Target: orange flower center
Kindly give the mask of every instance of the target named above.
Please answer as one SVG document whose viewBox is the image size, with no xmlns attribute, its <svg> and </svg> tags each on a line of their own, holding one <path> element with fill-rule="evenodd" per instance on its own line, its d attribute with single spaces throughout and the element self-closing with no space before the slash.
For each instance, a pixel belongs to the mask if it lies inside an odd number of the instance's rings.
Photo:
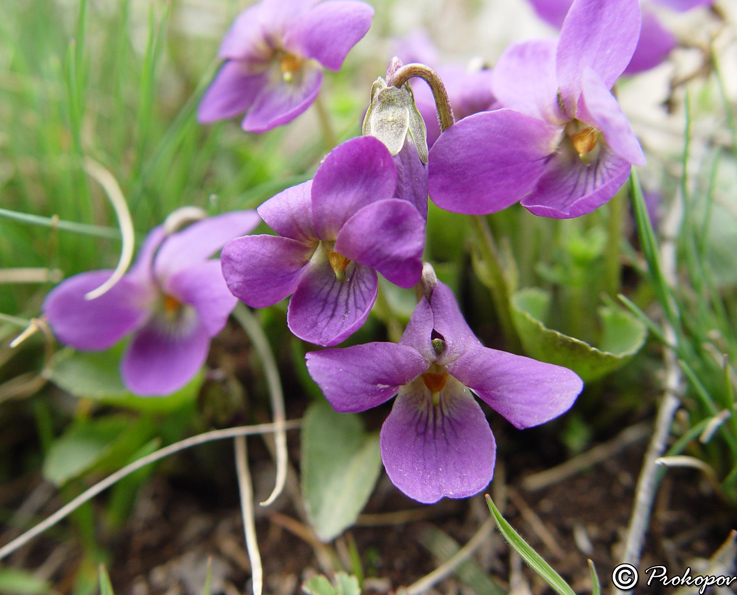
<svg viewBox="0 0 737 595">
<path fill-rule="evenodd" d="M 578 153 L 581 158 L 591 152 L 597 145 L 599 134 L 600 134 L 598 130 L 592 127 L 586 127 L 584 130 L 572 136 L 572 142 L 577 153 Z"/>
<path fill-rule="evenodd" d="M 164 295 L 163 302 L 163 307 L 165 312 L 169 314 L 173 314 L 177 312 L 181 307 L 181 302 L 177 299 L 169 295 Z"/>
<path fill-rule="evenodd" d="M 339 281 L 346 281 L 345 270 L 351 261 L 344 256 L 334 251 L 328 250 L 328 259 L 331 266 L 335 273 L 336 277 Z"/>
<path fill-rule="evenodd" d="M 437 372 L 426 372 L 422 375 L 422 379 L 427 388 L 434 394 L 439 393 L 444 388 L 449 373 L 445 372 L 435 373 Z"/>
<path fill-rule="evenodd" d="M 294 74 L 298 72 L 301 68 L 304 60 L 290 53 L 284 52 L 279 59 L 279 64 L 283 79 L 286 82 L 290 82 L 293 80 Z"/>
</svg>

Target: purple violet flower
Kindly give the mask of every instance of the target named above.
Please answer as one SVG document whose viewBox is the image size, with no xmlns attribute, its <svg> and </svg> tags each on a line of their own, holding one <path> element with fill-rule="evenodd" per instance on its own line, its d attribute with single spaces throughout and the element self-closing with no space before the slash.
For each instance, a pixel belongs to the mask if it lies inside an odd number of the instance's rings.
<svg viewBox="0 0 737 595">
<path fill-rule="evenodd" d="M 318 95 L 322 79 L 322 66 L 337 72 L 351 48 L 367 34 L 373 15 L 371 5 L 355 0 L 337 0 L 321 2 L 314 0 L 263 0 L 246 9 L 237 17 L 220 46 L 219 55 L 225 62 L 202 99 L 198 112 L 199 122 L 206 123 L 229 118 L 247 112 L 242 124 L 243 129 L 250 132 L 263 132 L 291 121 L 305 111 Z"/>
<path fill-rule="evenodd" d="M 640 146 L 610 89 L 629 62 L 639 36 L 640 12 L 638 0 L 575 0 L 563 24 L 559 40 L 550 39 L 534 40 L 509 45 L 492 72 L 492 90 L 502 109 L 469 116 L 444 132 L 430 151 L 428 170 L 430 198 L 441 208 L 467 214 L 487 214 L 503 209 L 521 200 L 522 205 L 536 215 L 558 218 L 578 217 L 594 210 L 612 198 L 628 177 L 632 165 L 643 165 L 645 160 Z"/>
<path fill-rule="evenodd" d="M 397 170 L 388 149 L 375 137 L 359 137 L 341 144 L 327 155 L 312 180 L 288 189 L 265 202 L 258 209 L 259 216 L 280 236 L 262 235 L 239 238 L 227 243 L 222 252 L 223 274 L 232 293 L 248 305 L 257 308 L 271 306 L 292 294 L 287 319 L 290 330 L 301 339 L 320 345 L 336 345 L 363 325 L 376 299 L 378 286 L 376 270 L 394 284 L 407 288 L 415 285 L 421 277 L 425 221 L 413 204 L 397 197 Z"/>
<path fill-rule="evenodd" d="M 633 55 L 623 74 L 631 75 L 648 70 L 662 63 L 673 49 L 677 46 L 678 42 L 674 35 L 662 25 L 653 11 L 649 9 L 648 4 L 658 4 L 679 12 L 683 12 L 701 6 L 710 6 L 715 0 L 653 0 L 643 2 L 641 30 L 638 43 Z M 560 29 L 573 0 L 530 0 L 537 14 L 550 25 Z"/>
<path fill-rule="evenodd" d="M 583 387 L 581 379 L 569 369 L 484 347 L 465 322 L 451 290 L 439 282 L 430 297 L 419 302 L 399 343 L 374 343 L 307 353 L 308 371 L 333 407 L 340 412 L 360 412 L 379 405 L 398 395 L 391 412 L 381 430 L 380 441 L 383 462 L 390 479 L 403 493 L 420 502 L 432 503 L 443 497 L 464 498 L 482 491 L 492 478 L 496 451 L 495 440 L 482 410 L 473 397 L 471 391 L 519 429 L 545 423 L 568 410 Z"/>
<path fill-rule="evenodd" d="M 260 221 L 254 210 L 224 214 L 200 221 L 167 237 L 163 226 L 156 227 L 149 233 L 131 270 L 105 294 L 88 302 L 84 296 L 109 278 L 113 271 L 91 271 L 68 278 L 50 292 L 43 304 L 44 315 L 61 343 L 83 351 L 104 351 L 129 335 L 133 335 L 121 362 L 121 376 L 126 387 L 133 393 L 143 396 L 167 395 L 186 385 L 205 362 L 209 349 L 210 339 L 219 333 L 237 302 L 228 289 L 222 276 L 219 259 L 207 260 L 229 239 L 251 231 Z"/>
</svg>

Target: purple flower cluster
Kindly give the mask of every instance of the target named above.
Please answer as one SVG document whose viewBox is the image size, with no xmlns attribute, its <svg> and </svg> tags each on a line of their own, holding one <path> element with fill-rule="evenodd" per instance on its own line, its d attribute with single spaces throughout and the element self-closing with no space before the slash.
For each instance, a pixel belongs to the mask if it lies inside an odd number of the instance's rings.
<svg viewBox="0 0 737 595">
<path fill-rule="evenodd" d="M 71 277 L 51 291 L 44 301 L 43 311 L 53 331 L 62 343 L 83 351 L 104 351 L 128 336 L 132 336 L 121 362 L 121 376 L 129 391 L 142 396 L 167 395 L 186 385 L 203 365 L 209 351 L 210 339 L 220 332 L 237 301 L 230 293 L 223 279 L 219 259 L 208 260 L 229 239 L 249 232 L 259 224 L 258 215 L 251 210 L 224 214 L 195 223 L 180 232 L 167 236 L 162 225 L 153 229 L 146 239 L 133 268 L 106 293 L 96 299 L 86 300 L 85 295 L 99 286 L 111 276 L 112 271 L 91 271 Z"/>
<path fill-rule="evenodd" d="M 211 338 L 220 331 L 238 298 L 253 308 L 269 307 L 290 296 L 287 325 L 301 339 L 322 346 L 335 346 L 363 326 L 376 300 L 379 274 L 401 288 L 417 287 L 423 294 L 399 343 L 374 343 L 308 353 L 307 369 L 337 411 L 363 411 L 399 396 L 381 431 L 381 452 L 390 479 L 407 495 L 422 502 L 469 496 L 483 490 L 493 476 L 496 443 L 476 396 L 519 429 L 542 424 L 566 412 L 582 389 L 582 380 L 570 370 L 484 347 L 469 328 L 449 287 L 422 273 L 428 194 L 440 208 L 467 214 L 489 214 L 519 202 L 534 214 L 557 218 L 575 217 L 593 211 L 616 194 L 634 166 L 644 164 L 644 154 L 611 89 L 633 58 L 642 26 L 639 0 L 572 0 L 558 39 L 530 40 L 508 46 L 494 69 L 471 72 L 440 68 L 450 76 L 449 94 L 463 119 L 432 137 L 427 168 L 421 163 L 428 152 L 410 88 L 389 77 L 376 83 L 364 131 L 378 135 L 350 139 L 329 152 L 310 181 L 284 190 L 252 212 L 233 213 L 205 220 L 167 237 L 161 226 L 151 232 L 133 269 L 105 295 L 88 303 L 83 296 L 111 275 L 107 271 L 88 272 L 66 281 L 49 294 L 43 309 L 60 341 L 82 350 L 103 350 L 132 334 L 120 368 L 129 390 L 142 395 L 166 394 L 184 385 L 204 363 Z M 374 12 L 369 5 L 355 0 L 263 0 L 242 12 L 219 48 L 225 62 L 200 103 L 199 119 L 205 123 L 246 112 L 243 129 L 259 133 L 291 121 L 308 107 L 319 91 L 323 66 L 337 71 L 349 50 L 366 34 Z M 262 219 L 275 234 L 246 236 Z M 423 113 L 430 99 L 426 89 L 416 94 Z M 556 2 L 536 0 L 538 8 L 551 11 Z M 207 259 L 222 247 L 221 260 Z M 388 74 L 402 71 L 398 59 Z M 392 152 L 379 138 L 391 139 Z"/>
<path fill-rule="evenodd" d="M 471 115 L 446 131 L 433 146 L 429 156 L 428 171 L 430 196 L 437 205 L 451 211 L 470 214 L 492 213 L 518 202 L 536 215 L 558 218 L 577 217 L 591 212 L 613 197 L 629 175 L 632 165 L 644 165 L 644 157 L 640 146 L 610 89 L 630 61 L 639 36 L 640 26 L 639 0 L 574 0 L 562 26 L 560 39 L 531 40 L 510 45 L 500 58 L 492 73 L 492 91 L 501 109 Z"/>
<path fill-rule="evenodd" d="M 368 32 L 374 11 L 368 4 L 355 0 L 334 0 L 322 2 L 314 0 L 263 0 L 241 12 L 221 43 L 219 55 L 225 62 L 199 105 L 198 120 L 204 123 L 225 119 L 247 112 L 242 124 L 243 129 L 250 132 L 263 132 L 292 121 L 309 107 L 318 95 L 322 80 L 322 67 L 338 71 L 350 49 Z"/>
</svg>

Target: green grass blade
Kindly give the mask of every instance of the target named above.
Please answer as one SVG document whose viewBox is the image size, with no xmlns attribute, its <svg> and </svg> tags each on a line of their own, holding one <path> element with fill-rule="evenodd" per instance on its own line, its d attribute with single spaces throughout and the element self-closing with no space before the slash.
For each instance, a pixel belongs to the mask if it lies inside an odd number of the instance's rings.
<svg viewBox="0 0 737 595">
<path fill-rule="evenodd" d="M 103 564 L 100 564 L 99 569 L 99 581 L 100 595 L 114 595 L 113 587 L 110 581 L 109 576 L 105 567 Z"/>
<path fill-rule="evenodd" d="M 561 595 L 575 595 L 574 591 L 563 579 L 511 526 L 503 517 L 492 501 L 491 497 L 487 495 L 486 498 L 489 509 L 495 520 L 500 531 L 505 539 L 514 550 L 517 551 L 527 564 L 539 575 L 543 578 L 548 585 Z"/>
<path fill-rule="evenodd" d="M 599 579 L 593 561 L 589 558 L 588 563 L 592 585 L 592 595 L 601 595 L 601 587 Z"/>
<path fill-rule="evenodd" d="M 212 559 L 211 555 L 208 559 L 207 569 L 206 576 L 205 584 L 203 590 L 203 595 L 211 595 L 212 566 Z"/>
</svg>

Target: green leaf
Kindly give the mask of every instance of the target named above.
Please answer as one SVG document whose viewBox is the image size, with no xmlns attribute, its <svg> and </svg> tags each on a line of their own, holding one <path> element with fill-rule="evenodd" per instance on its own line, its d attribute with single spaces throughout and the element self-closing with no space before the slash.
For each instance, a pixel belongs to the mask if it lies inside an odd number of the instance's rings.
<svg viewBox="0 0 737 595">
<path fill-rule="evenodd" d="M 379 474 L 381 463 L 378 435 L 366 435 L 359 415 L 336 413 L 326 401 L 310 405 L 304 417 L 302 433 L 302 488 L 308 515 L 319 539 L 326 542 L 334 538 L 354 523 L 369 497 Z"/>
<path fill-rule="evenodd" d="M 318 575 L 312 577 L 302 585 L 302 590 L 308 595 L 361 595 L 358 579 L 354 576 L 347 575 L 345 572 L 338 572 L 335 577 L 335 584 L 331 584 L 324 575 Z"/>
<path fill-rule="evenodd" d="M 166 397 L 144 397 L 136 396 L 126 390 L 120 377 L 119 368 L 123 347 L 120 346 L 104 352 L 76 352 L 68 347 L 56 354 L 45 373 L 47 378 L 71 394 L 80 398 L 88 398 L 105 404 L 138 411 L 154 413 L 168 413 L 194 403 L 205 376 L 201 372 L 182 389 Z"/>
<path fill-rule="evenodd" d="M 100 564 L 99 569 L 99 583 L 100 595 L 114 595 L 113 587 L 110 581 L 109 576 L 105 567 L 103 564 Z"/>
<path fill-rule="evenodd" d="M 53 443 L 44 462 L 42 471 L 45 478 L 58 486 L 64 485 L 68 481 L 93 468 L 105 470 L 116 469 L 126 462 L 155 432 L 154 422 L 151 418 L 132 419 L 127 415 L 117 415 L 82 421 L 75 424 Z"/>
<path fill-rule="evenodd" d="M 357 577 L 339 571 L 336 575 L 336 586 L 338 595 L 360 595 L 361 591 Z"/>
<path fill-rule="evenodd" d="M 524 560 L 535 572 L 543 578 L 547 584 L 561 595 L 576 595 L 573 590 L 552 567 L 551 568 L 514 529 L 509 524 L 503 517 L 487 494 L 486 498 L 489 509 L 495 520 L 500 531 L 505 539 L 509 544 Z"/>
<path fill-rule="evenodd" d="M 34 576 L 25 570 L 9 568 L 0 568 L 0 592 L 9 595 L 44 595 L 51 592 L 51 585 L 45 581 Z"/>
<path fill-rule="evenodd" d="M 302 585 L 303 591 L 308 595 L 335 595 L 336 591 L 335 589 L 324 575 L 320 575 L 312 577 Z"/>
<path fill-rule="evenodd" d="M 52 444 L 43 466 L 43 476 L 56 485 L 60 486 L 92 467 L 102 457 L 109 452 L 113 444 L 129 426 L 129 418 L 121 416 L 101 418 L 73 426 Z"/>
<path fill-rule="evenodd" d="M 551 297 L 549 293 L 537 288 L 527 288 L 517 292 L 512 296 L 511 307 L 513 321 L 526 353 L 533 358 L 546 362 L 563 366 L 573 370 L 585 381 L 591 381 L 606 375 L 619 368 L 632 358 L 644 344 L 647 334 L 647 329 L 643 323 L 626 311 L 607 307 L 600 308 L 599 313 L 602 324 L 601 348 L 594 347 L 583 341 L 546 327 L 544 323 L 551 303 Z"/>
</svg>

